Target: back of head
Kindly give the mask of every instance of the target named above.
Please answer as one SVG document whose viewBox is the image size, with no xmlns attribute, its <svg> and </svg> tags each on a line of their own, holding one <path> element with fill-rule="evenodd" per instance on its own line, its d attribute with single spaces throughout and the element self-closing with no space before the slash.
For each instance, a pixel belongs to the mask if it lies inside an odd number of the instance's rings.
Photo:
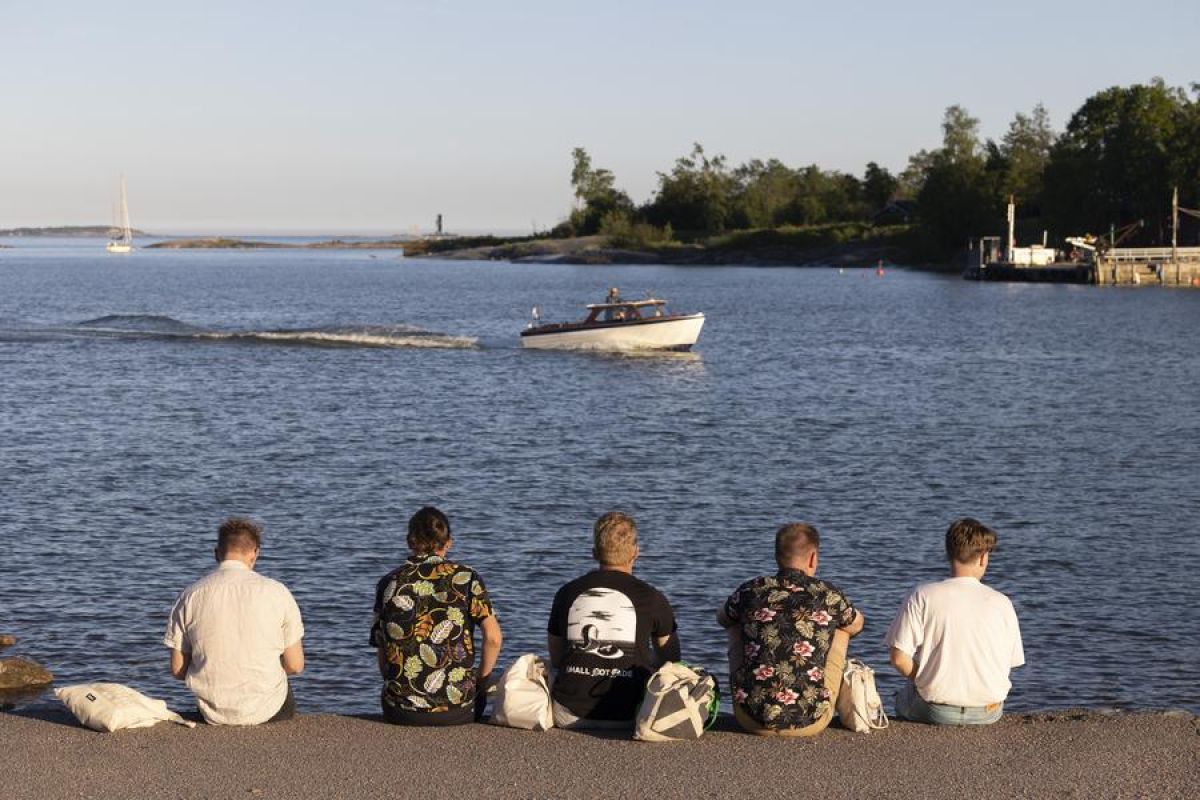
<svg viewBox="0 0 1200 800">
<path fill-rule="evenodd" d="M 452 538 L 448 519 L 444 513 L 432 506 L 424 506 L 410 518 L 408 525 L 407 543 L 414 554 L 428 555 L 444 547 Z"/>
<path fill-rule="evenodd" d="M 808 523 L 788 523 L 779 528 L 776 534 L 775 551 L 777 563 L 782 566 L 806 557 L 812 551 L 819 550 L 820 538 L 817 529 Z"/>
<path fill-rule="evenodd" d="M 601 516 L 594 525 L 594 558 L 603 566 L 621 566 L 631 563 L 637 554 L 638 544 L 636 524 L 632 518 L 620 512 L 610 512 Z"/>
<path fill-rule="evenodd" d="M 964 564 L 974 561 L 985 553 L 990 553 L 995 549 L 997 537 L 995 532 L 976 519 L 970 518 L 960 518 L 951 523 L 946 533 L 945 540 L 946 555 L 951 561 Z"/>
<path fill-rule="evenodd" d="M 220 524 L 218 531 L 217 554 L 219 559 L 224 560 L 232 554 L 253 554 L 261 545 L 261 537 L 262 527 L 251 520 L 243 517 L 230 517 Z"/>
</svg>

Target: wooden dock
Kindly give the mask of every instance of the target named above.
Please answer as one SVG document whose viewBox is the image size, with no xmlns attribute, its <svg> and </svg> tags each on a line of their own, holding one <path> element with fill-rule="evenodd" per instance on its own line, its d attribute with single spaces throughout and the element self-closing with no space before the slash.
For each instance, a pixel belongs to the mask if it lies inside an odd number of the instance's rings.
<svg viewBox="0 0 1200 800">
<path fill-rule="evenodd" d="M 1085 261 L 1057 262 L 1044 265 L 1015 264 L 1003 261 L 987 261 L 969 266 L 964 272 L 965 279 L 1010 282 L 1040 282 L 1086 284 L 1106 286 L 1163 286 L 1200 288 L 1200 247 L 1167 248 L 1114 248 Z"/>
<path fill-rule="evenodd" d="M 1098 285 L 1154 285 L 1200 287 L 1200 247 L 1166 248 L 1116 248 L 1096 255 L 1094 282 Z"/>
</svg>

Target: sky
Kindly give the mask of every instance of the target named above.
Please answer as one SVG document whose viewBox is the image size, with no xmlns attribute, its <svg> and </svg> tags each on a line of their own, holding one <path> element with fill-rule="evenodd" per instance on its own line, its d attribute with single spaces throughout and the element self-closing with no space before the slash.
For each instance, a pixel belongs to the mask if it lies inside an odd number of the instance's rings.
<svg viewBox="0 0 1200 800">
<path fill-rule="evenodd" d="M 523 233 L 553 227 L 571 209 L 571 150 L 582 146 L 638 203 L 652 198 L 658 177 L 697 142 L 735 165 L 756 157 L 861 174 L 868 160 L 900 172 L 911 153 L 940 145 L 942 111 L 956 102 L 980 119 L 984 137 L 1000 138 L 1016 113 L 1043 102 L 1058 130 L 1090 95 L 1160 77 L 1174 87 L 1200 82 L 1200 1 L 1149 0 L 1138 3 L 1012 0 L 987 5 L 956 0 L 820 3 L 805 0 L 552 2 L 512 0 L 171 1 L 0 0 L 0 227 L 109 223 L 120 175 L 126 175 L 133 226 L 156 233 L 342 232 L 388 234 L 428 231 L 441 212 L 450 231 Z"/>
</svg>

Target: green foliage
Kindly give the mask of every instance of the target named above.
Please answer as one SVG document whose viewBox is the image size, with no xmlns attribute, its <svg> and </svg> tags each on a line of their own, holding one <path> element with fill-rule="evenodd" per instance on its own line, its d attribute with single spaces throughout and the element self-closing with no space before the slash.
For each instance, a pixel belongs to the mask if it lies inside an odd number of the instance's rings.
<svg viewBox="0 0 1200 800">
<path fill-rule="evenodd" d="M 607 236 L 610 246 L 626 249 L 650 249 L 673 241 L 673 230 L 670 224 L 660 227 L 644 222 L 635 221 L 630 214 L 615 210 L 609 212 L 602 218 L 599 231 L 601 235 Z"/>
<path fill-rule="evenodd" d="M 898 176 L 871 161 L 861 177 L 812 165 L 793 168 L 776 159 L 753 159 L 732 168 L 723 155 L 709 155 L 699 143 L 658 177 L 657 191 L 648 203 L 636 208 L 608 170 L 596 168 L 582 147 L 573 152 L 572 182 L 578 207 L 551 233 L 562 236 L 602 233 L 620 247 L 654 247 L 675 239 L 718 247 L 820 246 L 875 237 L 868 223 L 892 200 L 906 200 L 904 220 L 916 202 L 917 229 L 906 229 L 901 247 L 929 258 L 945 258 L 975 236 L 1003 230 L 1005 198 L 1015 196 L 1023 227 L 1054 229 L 1057 236 L 1106 230 L 1109 226 L 1145 219 L 1148 239 L 1162 242 L 1169 233 L 1167 217 L 1172 187 L 1179 185 L 1181 206 L 1200 208 L 1200 83 L 1191 86 L 1191 96 L 1156 79 L 1147 85 L 1109 88 L 1089 98 L 1073 116 L 1061 137 L 1052 128 L 1047 110 L 1039 103 L 1028 113 L 1017 113 L 1000 141 L 982 141 L 979 122 L 961 104 L 948 107 L 943 115 L 941 147 L 915 152 Z M 1195 222 L 1181 243 L 1200 239 Z"/>
<path fill-rule="evenodd" d="M 1146 85 L 1110 88 L 1091 96 L 1071 118 L 1062 137 L 1054 145 L 1045 173 L 1045 203 L 1047 214 L 1059 229 L 1075 232 L 1103 232 L 1110 226 L 1145 220 L 1147 241 L 1163 241 L 1168 234 L 1170 199 L 1173 186 L 1180 186 L 1182 205 L 1196 207 L 1200 181 L 1200 107 L 1180 89 L 1171 89 L 1159 78 Z"/>
<path fill-rule="evenodd" d="M 946 109 L 943 125 L 943 146 L 929 155 L 918 197 L 921 224 L 927 247 L 932 251 L 946 254 L 965 244 L 968 239 L 991 227 L 999 211 L 999 164 L 984 157 L 985 150 L 978 138 L 978 120 L 972 117 L 961 106 L 955 105 Z"/>
<path fill-rule="evenodd" d="M 709 158 L 701 145 L 697 143 L 689 156 L 678 158 L 670 173 L 658 173 L 659 185 L 657 196 L 644 211 L 648 221 L 660 225 L 671 224 L 674 228 L 691 231 L 720 232 L 729 224 L 732 214 L 732 200 L 736 190 L 736 180 L 727 168 L 725 157 L 720 155 Z"/>
<path fill-rule="evenodd" d="M 871 161 L 866 166 L 862 183 L 862 198 L 869 210 L 873 213 L 883 208 L 896 196 L 900 186 L 900 181 L 885 168 L 880 167 L 876 162 Z"/>
<path fill-rule="evenodd" d="M 632 214 L 634 206 L 627 194 L 615 188 L 615 177 L 609 170 L 593 168 L 590 156 L 583 148 L 575 148 L 572 155 L 573 163 L 571 182 L 579 206 L 569 215 L 573 235 L 589 235 L 599 231 L 602 219 L 611 212 Z"/>
</svg>

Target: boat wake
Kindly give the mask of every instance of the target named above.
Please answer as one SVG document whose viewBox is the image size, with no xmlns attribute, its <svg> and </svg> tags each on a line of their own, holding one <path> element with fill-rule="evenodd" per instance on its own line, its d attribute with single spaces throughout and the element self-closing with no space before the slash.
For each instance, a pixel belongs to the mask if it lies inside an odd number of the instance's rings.
<svg viewBox="0 0 1200 800">
<path fill-rule="evenodd" d="M 71 329 L 72 333 L 103 337 L 184 340 L 237 343 L 252 343 L 333 348 L 421 348 L 466 349 L 479 347 L 478 338 L 445 334 L 407 325 L 349 325 L 312 328 L 248 330 L 220 330 L 194 326 L 166 316 L 139 314 L 114 314 L 99 317 L 78 323 Z"/>
</svg>

